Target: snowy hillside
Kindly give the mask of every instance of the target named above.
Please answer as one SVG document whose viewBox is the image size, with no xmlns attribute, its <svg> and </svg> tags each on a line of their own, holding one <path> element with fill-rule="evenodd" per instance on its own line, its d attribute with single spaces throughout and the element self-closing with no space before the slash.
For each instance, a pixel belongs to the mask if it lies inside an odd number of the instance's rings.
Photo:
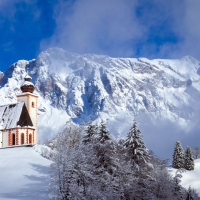
<svg viewBox="0 0 200 200">
<path fill-rule="evenodd" d="M 39 150 L 41 146 L 36 146 L 32 148 L 30 147 L 20 147 L 16 148 L 0 149 L 0 171 L 1 169 L 0 178 L 0 189 L 1 187 L 0 195 L 0 199 L 5 200 L 12 200 L 16 199 L 25 200 L 36 200 L 34 199 L 43 200 L 47 199 L 47 189 L 49 182 L 48 176 L 49 172 L 49 167 L 52 162 L 40 156 L 34 149 Z M 200 158 L 195 161 L 195 171 L 187 171 L 181 175 L 183 175 L 181 184 L 187 189 L 190 186 L 198 191 L 200 195 Z"/>
<path fill-rule="evenodd" d="M 42 157 L 31 147 L 19 147 L 17 148 L 0 149 L 0 169 L 1 173 L 0 174 L 0 199 L 4 200 L 8 199 L 10 200 L 14 199 L 27 200 L 36 200 L 34 199 L 43 200 L 48 199 L 47 194 L 49 167 L 52 162 Z"/>
<path fill-rule="evenodd" d="M 182 185 L 186 188 L 188 188 L 190 185 L 193 189 L 194 187 L 198 192 L 200 195 L 200 159 L 196 159 L 198 160 L 195 160 L 195 169 L 192 171 L 187 171 L 187 172 L 183 174 L 182 183 Z"/>
<path fill-rule="evenodd" d="M 199 179 L 200 175 L 200 159 L 196 159 L 195 162 L 195 169 L 192 171 L 187 171 L 182 174 L 181 185 L 187 189 L 188 189 L 190 185 L 192 188 L 196 189 L 196 190 L 199 194 L 200 196 L 200 177 Z M 176 170 L 174 169 L 172 169 L 173 175 L 175 174 Z"/>
<path fill-rule="evenodd" d="M 12 65 L 6 72 L 0 74 L 0 104 L 4 104 L 17 101 L 15 95 L 20 92 L 20 86 L 23 82 L 26 71 L 28 71 L 32 77 L 39 97 L 39 140 L 51 137 L 61 130 L 66 122 L 71 118 L 74 122 L 79 123 L 85 122 L 90 118 L 93 120 L 105 119 L 114 137 L 119 138 L 125 136 L 127 130 L 130 126 L 131 122 L 135 117 L 139 122 L 139 124 L 144 134 L 145 139 L 149 145 L 153 135 L 146 134 L 156 130 L 163 131 L 163 127 L 171 127 L 175 125 L 175 132 L 180 132 L 184 129 L 186 136 L 188 131 L 192 130 L 199 122 L 200 100 L 200 62 L 193 58 L 188 56 L 178 60 L 165 60 L 159 59 L 153 60 L 149 60 L 145 58 L 112 58 L 107 56 L 87 54 L 88 55 L 81 55 L 73 53 L 57 48 L 51 48 L 46 51 L 41 53 L 38 58 L 30 61 L 21 60 Z M 154 125 L 154 129 L 150 130 L 149 124 Z M 162 137 L 160 143 L 165 142 L 164 137 Z M 160 130 L 157 126 L 164 123 Z M 181 131 L 177 131 L 180 127 Z M 159 138 L 156 134 L 155 138 Z"/>
</svg>

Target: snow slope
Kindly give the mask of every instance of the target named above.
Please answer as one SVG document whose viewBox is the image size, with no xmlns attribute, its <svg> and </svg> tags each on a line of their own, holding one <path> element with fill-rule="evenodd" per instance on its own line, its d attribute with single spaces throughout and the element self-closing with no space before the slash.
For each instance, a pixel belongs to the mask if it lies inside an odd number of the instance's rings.
<svg viewBox="0 0 200 200">
<path fill-rule="evenodd" d="M 186 169 L 186 172 L 182 173 L 181 185 L 187 189 L 188 189 L 190 185 L 192 188 L 196 189 L 196 190 L 199 194 L 200 196 L 200 159 L 196 159 L 195 162 L 195 169 L 191 171 L 187 171 Z M 172 170 L 172 174 L 174 175 L 176 171 L 176 169 L 172 168 L 169 169 Z"/>
<path fill-rule="evenodd" d="M 47 195 L 48 179 L 49 167 L 52 162 L 44 158 L 38 153 L 36 151 L 41 152 L 41 145 L 37 145 L 34 147 L 22 147 L 14 148 L 0 149 L 0 172 L 1 170 L 0 177 L 0 200 L 43 200 L 48 199 Z M 187 189 L 190 186 L 198 191 L 200 195 L 200 159 L 196 159 L 195 162 L 195 169 L 192 171 L 187 171 L 181 175 L 183 175 L 181 185 Z M 175 174 L 176 170 L 170 168 L 173 174 Z"/>
<path fill-rule="evenodd" d="M 191 187 L 196 189 L 198 192 L 200 196 L 200 159 L 196 159 L 195 162 L 195 169 L 192 171 L 186 171 L 188 172 L 181 174 L 183 175 L 182 179 L 182 183 L 181 183 L 183 187 L 188 188 L 189 188 L 190 185 Z"/>
<path fill-rule="evenodd" d="M 35 151 L 33 147 L 17 147 L 19 148 L 14 148 L 0 149 L 0 199 L 5 200 L 9 199 L 10 200 L 43 200 L 48 199 L 47 196 L 48 179 L 49 167 L 52 162 L 44 158 Z"/>
</svg>

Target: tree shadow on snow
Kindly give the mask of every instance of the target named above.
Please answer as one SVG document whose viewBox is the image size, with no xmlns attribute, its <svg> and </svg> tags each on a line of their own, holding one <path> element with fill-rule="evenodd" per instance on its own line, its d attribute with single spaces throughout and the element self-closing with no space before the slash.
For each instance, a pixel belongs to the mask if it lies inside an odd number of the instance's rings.
<svg viewBox="0 0 200 200">
<path fill-rule="evenodd" d="M 23 177 L 33 183 L 29 183 L 29 184 L 23 186 L 19 191 L 10 193 L 0 193 L 0 199 L 6 199 L 25 200 L 47 200 L 48 198 L 47 193 L 47 189 L 49 182 L 48 176 L 49 172 L 49 167 L 44 166 L 30 163 L 31 166 L 34 171 L 38 172 L 38 175 L 25 175 L 25 177 Z"/>
</svg>

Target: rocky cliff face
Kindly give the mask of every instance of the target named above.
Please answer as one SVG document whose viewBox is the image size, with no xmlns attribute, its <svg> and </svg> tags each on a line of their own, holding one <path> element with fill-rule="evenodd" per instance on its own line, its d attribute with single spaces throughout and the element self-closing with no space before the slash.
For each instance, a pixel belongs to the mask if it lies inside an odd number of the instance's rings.
<svg viewBox="0 0 200 200">
<path fill-rule="evenodd" d="M 192 122 L 197 123 L 196 113 L 199 113 L 200 103 L 200 62 L 191 57 L 184 57 L 179 60 L 165 60 L 159 59 L 153 60 L 149 60 L 145 58 L 113 58 L 106 56 L 95 55 L 89 54 L 85 55 L 81 55 L 73 53 L 56 48 L 51 48 L 39 55 L 37 59 L 29 61 L 21 60 L 12 65 L 6 72 L 0 74 L 0 92 L 1 98 L 0 103 L 3 104 L 16 101 L 15 94 L 20 93 L 20 86 L 23 82 L 23 78 L 27 70 L 31 76 L 36 87 L 36 91 L 40 97 L 39 113 L 41 118 L 40 125 L 45 127 L 54 126 L 55 130 L 60 127 L 71 117 L 74 121 L 80 123 L 89 119 L 95 120 L 103 117 L 108 123 L 113 124 L 119 119 L 125 123 L 126 119 L 131 120 L 135 117 L 138 118 L 144 114 L 153 121 L 160 119 L 168 120 L 177 123 L 181 126 L 185 126 Z M 119 134 L 123 127 L 116 126 Z M 63 117 L 59 116 L 61 112 Z"/>
</svg>

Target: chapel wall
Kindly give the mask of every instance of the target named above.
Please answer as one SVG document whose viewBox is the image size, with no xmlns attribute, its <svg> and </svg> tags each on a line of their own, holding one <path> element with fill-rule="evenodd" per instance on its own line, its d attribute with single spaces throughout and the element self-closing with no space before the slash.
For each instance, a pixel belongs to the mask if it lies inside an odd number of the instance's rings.
<svg viewBox="0 0 200 200">
<path fill-rule="evenodd" d="M 3 147 L 9 146 L 8 135 L 8 130 L 3 130 L 2 132 L 3 136 L 2 143 L 3 141 L 2 146 Z"/>
<path fill-rule="evenodd" d="M 35 136 L 34 135 L 34 130 L 32 129 L 25 128 L 21 128 L 19 129 L 18 130 L 18 136 L 19 134 L 18 140 L 18 144 L 20 145 L 34 143 Z M 30 135 L 32 135 L 31 138 L 32 141 L 30 141 Z"/>
<path fill-rule="evenodd" d="M 16 145 L 30 144 L 34 144 L 35 142 L 35 137 L 34 133 L 35 131 L 34 129 L 26 128 L 13 128 L 15 129 L 10 129 L 2 131 L 3 135 L 3 140 L 2 147 L 4 147 Z"/>
</svg>

